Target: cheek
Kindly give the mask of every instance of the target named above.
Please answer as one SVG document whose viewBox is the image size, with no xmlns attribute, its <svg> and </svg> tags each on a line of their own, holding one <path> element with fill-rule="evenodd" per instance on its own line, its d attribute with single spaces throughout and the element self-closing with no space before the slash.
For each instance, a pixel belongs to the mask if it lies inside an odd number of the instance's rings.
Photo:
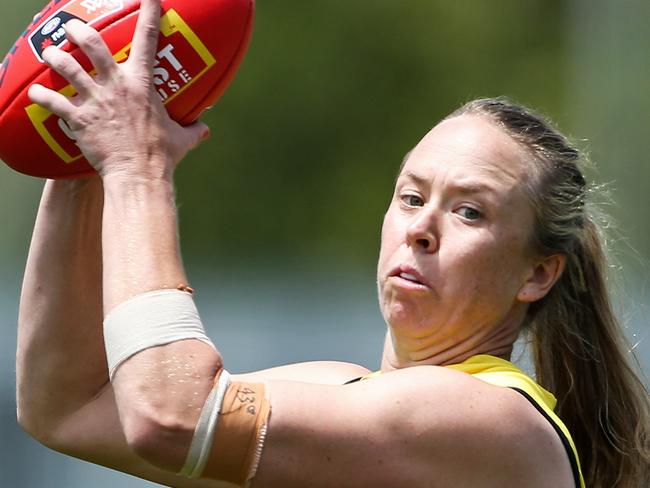
<svg viewBox="0 0 650 488">
<path fill-rule="evenodd" d="M 384 315 L 386 304 L 390 301 L 390 297 L 386 296 L 388 291 L 386 288 L 386 278 L 395 264 L 395 256 L 404 240 L 400 233 L 395 221 L 391 217 L 390 213 L 386 213 L 382 227 L 381 234 L 380 248 L 377 267 L 377 287 L 380 309 Z"/>
<path fill-rule="evenodd" d="M 392 255 L 400 246 L 403 240 L 401 233 L 390 213 L 387 213 L 382 224 L 379 257 L 379 270 L 381 270 L 382 264 L 386 264 Z"/>
<path fill-rule="evenodd" d="M 496 242 L 473 242 L 469 240 L 464 242 L 457 242 L 455 246 L 446 249 L 448 252 L 447 256 L 442 255 L 445 251 L 441 249 L 440 264 L 446 268 L 443 272 L 444 276 L 451 279 L 445 280 L 446 284 L 452 286 L 458 292 L 466 292 L 468 296 L 483 293 L 490 294 L 503 286 L 512 279 L 512 272 L 514 268 L 518 267 L 515 248 L 501 246 Z"/>
<path fill-rule="evenodd" d="M 493 301 L 509 303 L 514 299 L 520 287 L 523 283 L 524 267 L 523 251 L 518 245 L 498 245 L 498 243 L 491 243 L 484 250 L 471 256 L 465 256 L 464 264 L 455 266 L 456 270 L 462 269 L 463 280 L 459 276 L 455 283 L 465 283 L 467 295 L 479 301 Z"/>
</svg>

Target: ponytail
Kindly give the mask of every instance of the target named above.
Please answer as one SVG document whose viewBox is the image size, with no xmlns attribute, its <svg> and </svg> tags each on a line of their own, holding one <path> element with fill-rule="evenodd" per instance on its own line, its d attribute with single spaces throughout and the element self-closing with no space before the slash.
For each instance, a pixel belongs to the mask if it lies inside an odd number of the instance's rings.
<svg viewBox="0 0 650 488">
<path fill-rule="evenodd" d="M 558 396 L 557 413 L 567 426 L 576 444 L 587 486 L 598 488 L 624 487 L 637 488 L 650 486 L 650 446 L 648 432 L 650 417 L 647 391 L 628 362 L 629 348 L 613 311 L 605 280 L 605 257 L 597 227 L 591 219 L 587 219 L 565 270 L 559 281 L 532 313 L 530 324 L 534 360 L 538 382 Z"/>
<path fill-rule="evenodd" d="M 530 245 L 542 255 L 562 254 L 566 256 L 566 269 L 545 298 L 529 306 L 525 327 L 532 340 L 533 355 L 538 382 L 558 398 L 556 412 L 569 429 L 576 445 L 587 487 L 595 488 L 650 488 L 650 403 L 647 391 L 631 364 L 636 361 L 613 309 L 606 280 L 607 262 L 603 237 L 595 219 L 586 184 L 579 166 L 585 159 L 550 123 L 530 111 L 503 99 L 483 99 L 469 102 L 448 117 L 469 114 L 486 116 L 522 146 L 531 157 L 529 180 L 523 183 L 536 215 L 535 229 Z"/>
</svg>

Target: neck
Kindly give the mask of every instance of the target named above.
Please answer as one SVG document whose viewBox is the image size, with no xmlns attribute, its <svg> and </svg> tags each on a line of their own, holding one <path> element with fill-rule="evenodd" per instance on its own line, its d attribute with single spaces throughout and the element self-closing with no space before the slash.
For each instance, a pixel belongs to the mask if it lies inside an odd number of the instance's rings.
<svg viewBox="0 0 650 488">
<path fill-rule="evenodd" d="M 428 365 L 442 366 L 460 363 L 473 356 L 481 354 L 492 355 L 509 361 L 514 343 L 518 336 L 519 328 L 507 327 L 499 330 L 493 335 L 478 343 L 473 342 L 472 338 L 446 347 L 434 342 L 430 343 L 423 339 L 416 341 L 410 338 L 400 336 L 389 328 L 385 341 L 382 359 L 381 370 L 385 372 L 413 366 Z"/>
</svg>

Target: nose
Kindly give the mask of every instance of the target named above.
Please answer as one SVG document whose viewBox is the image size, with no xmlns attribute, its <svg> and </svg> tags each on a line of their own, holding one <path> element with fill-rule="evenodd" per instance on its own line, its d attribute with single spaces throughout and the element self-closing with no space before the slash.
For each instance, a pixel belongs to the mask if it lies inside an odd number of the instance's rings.
<svg viewBox="0 0 650 488">
<path fill-rule="evenodd" d="M 422 251 L 428 253 L 436 252 L 438 245 L 437 229 L 435 213 L 432 209 L 428 209 L 424 206 L 421 211 L 414 217 L 412 222 L 408 225 L 406 233 L 407 233 L 406 239 L 408 246 L 416 250 Z"/>
</svg>

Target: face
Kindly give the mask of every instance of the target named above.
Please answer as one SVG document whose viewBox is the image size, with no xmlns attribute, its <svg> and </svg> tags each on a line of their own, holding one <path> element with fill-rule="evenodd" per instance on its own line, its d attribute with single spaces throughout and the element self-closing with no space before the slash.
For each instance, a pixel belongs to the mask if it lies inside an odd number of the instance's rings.
<svg viewBox="0 0 650 488">
<path fill-rule="evenodd" d="M 414 341 L 429 340 L 439 348 L 452 347 L 460 343 L 477 344 L 508 327 L 519 327 L 527 306 L 518 297 L 524 284 L 533 274 L 534 260 L 529 244 L 533 226 L 533 210 L 522 189 L 526 177 L 525 152 L 518 144 L 485 117 L 465 115 L 442 122 L 429 132 L 410 154 L 397 180 L 394 194 L 384 220 L 378 269 L 378 286 L 381 311 L 392 331 Z"/>
</svg>

